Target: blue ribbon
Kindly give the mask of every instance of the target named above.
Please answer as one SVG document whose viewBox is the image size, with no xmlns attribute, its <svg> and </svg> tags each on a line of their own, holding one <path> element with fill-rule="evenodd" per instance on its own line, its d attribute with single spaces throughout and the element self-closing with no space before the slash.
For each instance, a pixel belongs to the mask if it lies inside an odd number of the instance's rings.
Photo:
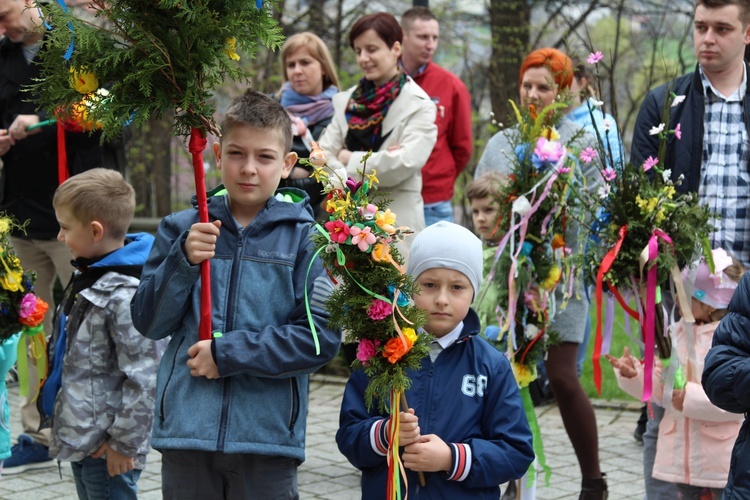
<svg viewBox="0 0 750 500">
<path fill-rule="evenodd" d="M 68 48 L 63 56 L 66 61 L 69 61 L 72 55 L 74 49 L 75 35 L 74 28 L 71 22 L 68 22 L 67 25 L 71 33 L 71 41 Z M 37 7 L 40 17 L 43 21 L 46 29 L 51 30 L 53 29 L 52 25 L 47 22 L 42 12 L 41 8 L 38 5 Z M 57 0 L 57 4 L 65 13 L 69 12 L 64 0 Z M 259 1 L 263 0 L 256 0 Z"/>
</svg>

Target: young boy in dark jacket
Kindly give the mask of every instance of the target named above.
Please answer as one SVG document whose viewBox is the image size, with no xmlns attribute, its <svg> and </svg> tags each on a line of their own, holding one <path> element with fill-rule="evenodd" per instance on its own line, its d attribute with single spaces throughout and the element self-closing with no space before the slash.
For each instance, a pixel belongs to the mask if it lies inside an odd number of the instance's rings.
<svg viewBox="0 0 750 500">
<path fill-rule="evenodd" d="M 230 104 L 221 125 L 222 139 L 213 148 L 226 194 L 209 198 L 208 211 L 212 222 L 200 223 L 195 208 L 169 215 L 161 223 L 138 290 L 132 304 L 136 326 L 143 335 L 155 339 L 173 336 L 159 368 L 153 446 L 162 453 L 162 492 L 165 499 L 206 498 L 297 499 L 297 465 L 303 461 L 308 397 L 308 375 L 329 361 L 338 351 L 341 334 L 328 328 L 328 315 L 322 307 L 332 288 L 310 239 L 314 218 L 305 192 L 288 187 L 275 193 L 281 178 L 287 176 L 297 159 L 290 151 L 292 141 L 290 117 L 277 101 L 251 90 Z M 211 258 L 212 332 L 213 340 L 199 340 L 201 282 L 199 263 Z M 309 322 L 315 323 L 320 349 L 318 354 Z"/>
<path fill-rule="evenodd" d="M 479 336 L 480 324 L 477 316 L 470 306 L 482 280 L 483 262 L 481 241 L 468 230 L 455 224 L 441 221 L 422 231 L 413 241 L 406 272 L 416 277 L 421 292 L 414 297 L 416 305 L 428 312 L 429 318 L 424 330 L 435 336 L 429 357 L 424 359 L 420 370 L 407 372 L 413 383 L 406 395 L 410 408 L 400 414 L 399 444 L 403 445 L 402 460 L 407 472 L 410 498 L 500 498 L 499 484 L 522 477 L 534 458 L 532 439 L 517 386 L 508 361 L 499 351 Z M 385 497 L 388 467 L 386 461 L 388 416 L 377 412 L 375 405 L 369 412 L 363 402 L 367 379 L 362 371 L 353 372 L 346 388 L 340 415 L 340 427 L 336 439 L 340 450 L 362 473 L 362 499 L 381 499 Z M 421 486 L 416 472 L 425 472 L 426 486 Z"/>
</svg>

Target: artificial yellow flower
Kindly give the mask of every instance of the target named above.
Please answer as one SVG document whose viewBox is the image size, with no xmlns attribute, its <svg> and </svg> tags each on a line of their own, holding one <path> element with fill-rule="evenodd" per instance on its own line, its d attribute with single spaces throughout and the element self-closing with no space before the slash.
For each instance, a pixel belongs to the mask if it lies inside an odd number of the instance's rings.
<svg viewBox="0 0 750 500">
<path fill-rule="evenodd" d="M 674 187 L 669 185 L 664 187 L 662 191 L 666 198 L 671 200 L 676 193 L 676 191 Z"/>
<path fill-rule="evenodd" d="M 100 86 L 97 78 L 93 73 L 82 70 L 78 72 L 75 68 L 70 68 L 70 79 L 71 87 L 81 94 L 87 94 L 95 91 Z"/>
<path fill-rule="evenodd" d="M 0 278 L 0 286 L 5 290 L 13 292 L 17 291 L 22 290 L 22 273 L 17 271 L 13 271 L 7 272 Z"/>
<path fill-rule="evenodd" d="M 376 212 L 376 225 L 382 230 L 388 234 L 393 234 L 396 230 L 394 226 L 396 219 L 396 214 L 391 211 L 389 208 L 384 211 L 380 211 Z"/>
<path fill-rule="evenodd" d="M 224 50 L 226 54 L 231 60 L 238 61 L 240 60 L 240 56 L 236 51 L 236 37 L 228 37 L 225 42 L 226 45 Z"/>
<path fill-rule="evenodd" d="M 511 361 L 511 365 L 514 377 L 516 381 L 518 386 L 522 388 L 527 386 L 537 378 L 537 370 L 535 365 L 530 368 L 524 365 L 519 364 L 514 361 Z"/>
<path fill-rule="evenodd" d="M 562 275 L 562 271 L 560 267 L 554 264 L 550 269 L 548 275 L 544 281 L 539 285 L 546 290 L 551 291 L 553 290 Z"/>
<path fill-rule="evenodd" d="M 371 254 L 371 258 L 376 262 L 381 263 L 385 263 L 390 262 L 392 258 L 389 245 L 381 242 L 374 245 Z"/>
<path fill-rule="evenodd" d="M 310 177 L 314 178 L 318 183 L 325 183 L 328 177 L 327 173 L 325 172 L 323 168 L 320 168 L 316 167 L 311 174 Z"/>
<path fill-rule="evenodd" d="M 540 136 L 545 138 L 549 141 L 560 141 L 560 135 L 554 127 L 545 127 L 541 132 Z"/>
<path fill-rule="evenodd" d="M 417 335 L 414 329 L 408 327 L 403 329 L 402 328 L 402 332 L 407 339 L 413 344 L 417 339 Z"/>
<path fill-rule="evenodd" d="M 331 200 L 327 202 L 326 210 L 342 219 L 345 218 L 346 213 L 351 207 L 351 203 L 350 194 L 348 191 L 345 199 Z"/>
<path fill-rule="evenodd" d="M 4 234 L 8 232 L 11 228 L 11 223 L 9 219 L 5 217 L 1 217 L 3 218 L 0 218 L 0 234 Z"/>
<path fill-rule="evenodd" d="M 376 184 L 380 182 L 376 176 L 376 169 L 373 169 L 371 174 L 369 174 L 366 176 L 371 186 L 375 185 Z"/>
<path fill-rule="evenodd" d="M 666 217 L 663 209 L 660 209 L 656 214 L 655 222 L 658 224 L 662 222 L 665 218 Z"/>
</svg>

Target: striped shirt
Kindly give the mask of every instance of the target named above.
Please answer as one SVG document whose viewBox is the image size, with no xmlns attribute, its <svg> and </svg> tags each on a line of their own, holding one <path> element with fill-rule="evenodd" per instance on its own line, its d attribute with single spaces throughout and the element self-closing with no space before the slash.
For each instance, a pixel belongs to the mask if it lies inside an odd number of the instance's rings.
<svg viewBox="0 0 750 500">
<path fill-rule="evenodd" d="M 723 248 L 740 260 L 746 267 L 750 265 L 750 173 L 748 173 L 748 133 L 746 128 L 742 99 L 745 95 L 747 86 L 747 74 L 743 73 L 743 80 L 739 88 L 729 96 L 724 96 L 715 89 L 701 69 L 700 76 L 703 84 L 705 109 L 701 177 L 698 195 L 701 202 L 715 212 L 720 218 L 715 224 L 717 230 L 711 236 L 712 248 Z"/>
</svg>

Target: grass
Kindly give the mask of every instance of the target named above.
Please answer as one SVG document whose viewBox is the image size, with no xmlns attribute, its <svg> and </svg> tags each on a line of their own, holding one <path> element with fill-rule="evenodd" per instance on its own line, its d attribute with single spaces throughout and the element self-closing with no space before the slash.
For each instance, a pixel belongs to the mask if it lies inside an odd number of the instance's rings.
<svg viewBox="0 0 750 500">
<path fill-rule="evenodd" d="M 619 389 L 612 367 L 602 355 L 601 361 L 602 375 L 602 394 L 598 394 L 594 384 L 592 358 L 596 325 L 596 305 L 594 301 L 590 309 L 592 331 L 581 379 L 582 386 L 589 397 L 610 400 L 635 401 L 632 397 Z M 624 312 L 620 306 L 615 305 L 615 316 L 610 353 L 614 356 L 620 356 L 626 345 L 635 356 L 640 350 L 625 329 Z M 603 304 L 602 322 L 605 318 L 606 304 Z M 636 327 L 635 321 L 631 319 L 631 327 Z"/>
</svg>

